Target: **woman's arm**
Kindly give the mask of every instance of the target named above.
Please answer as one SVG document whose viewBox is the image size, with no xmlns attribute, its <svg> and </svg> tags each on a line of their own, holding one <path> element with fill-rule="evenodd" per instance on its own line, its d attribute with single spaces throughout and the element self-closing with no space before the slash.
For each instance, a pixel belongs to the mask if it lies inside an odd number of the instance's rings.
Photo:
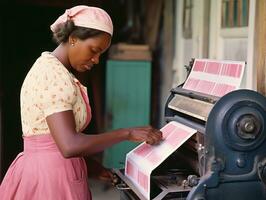
<svg viewBox="0 0 266 200">
<path fill-rule="evenodd" d="M 105 133 L 94 135 L 88 135 L 81 133 L 77 133 L 75 129 L 75 122 L 73 113 L 70 109 L 70 111 L 65 111 L 53 114 L 47 117 L 46 120 L 49 127 L 51 133 L 57 145 L 63 156 L 67 158 L 87 155 L 99 152 L 113 145 L 122 141 L 128 140 L 136 142 L 141 142 L 145 141 L 149 144 L 155 144 L 159 143 L 162 138 L 161 132 L 151 127 L 140 127 L 136 128 L 120 129 L 113 131 Z"/>
</svg>

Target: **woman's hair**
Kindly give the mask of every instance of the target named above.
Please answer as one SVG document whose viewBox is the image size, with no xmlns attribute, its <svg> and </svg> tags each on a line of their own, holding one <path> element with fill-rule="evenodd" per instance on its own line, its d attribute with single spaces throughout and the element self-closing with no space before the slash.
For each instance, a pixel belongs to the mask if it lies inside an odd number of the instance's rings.
<svg viewBox="0 0 266 200">
<path fill-rule="evenodd" d="M 102 34 L 104 32 L 99 30 L 88 28 L 77 26 L 75 26 L 73 21 L 72 20 L 68 20 L 67 22 L 60 24 L 58 24 L 58 25 L 53 33 L 53 39 L 57 44 L 64 43 L 68 41 L 69 36 L 74 36 L 82 40 Z"/>
</svg>

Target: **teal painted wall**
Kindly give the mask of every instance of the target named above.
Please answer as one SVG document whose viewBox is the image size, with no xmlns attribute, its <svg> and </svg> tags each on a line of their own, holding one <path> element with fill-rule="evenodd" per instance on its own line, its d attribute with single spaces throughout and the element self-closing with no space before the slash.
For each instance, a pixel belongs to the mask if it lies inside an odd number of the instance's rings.
<svg viewBox="0 0 266 200">
<path fill-rule="evenodd" d="M 111 60 L 107 61 L 106 82 L 106 110 L 107 114 L 110 118 L 107 123 L 106 131 L 122 128 L 138 126 L 149 125 L 150 123 L 150 110 L 151 88 L 151 64 L 147 61 L 126 61 Z M 126 141 L 113 146 L 105 151 L 103 163 L 106 168 L 124 168 L 124 164 L 127 153 L 139 144 Z"/>
</svg>

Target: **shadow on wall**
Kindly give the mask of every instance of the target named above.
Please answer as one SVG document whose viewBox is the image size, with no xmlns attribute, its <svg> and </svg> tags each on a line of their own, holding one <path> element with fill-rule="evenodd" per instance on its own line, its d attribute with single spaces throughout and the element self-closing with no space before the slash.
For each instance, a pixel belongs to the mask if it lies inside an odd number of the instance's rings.
<svg viewBox="0 0 266 200">
<path fill-rule="evenodd" d="M 51 39 L 51 34 L 49 28 L 50 25 L 62 10 L 57 8 L 32 6 L 15 5 L 2 5 L 1 18 L 1 56 L 1 78 L 3 98 L 2 102 L 2 170 L 1 175 L 3 176 L 13 159 L 14 159 L 18 152 L 22 151 L 23 146 L 22 141 L 22 134 L 20 118 L 20 89 L 23 81 L 28 71 L 37 57 L 42 53 L 40 52 L 49 50 L 55 47 L 55 46 Z"/>
</svg>

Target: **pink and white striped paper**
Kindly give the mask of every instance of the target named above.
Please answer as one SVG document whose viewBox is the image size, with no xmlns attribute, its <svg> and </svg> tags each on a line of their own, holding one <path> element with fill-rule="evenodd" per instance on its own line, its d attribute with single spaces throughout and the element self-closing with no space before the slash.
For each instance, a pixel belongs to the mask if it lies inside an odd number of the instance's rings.
<svg viewBox="0 0 266 200">
<path fill-rule="evenodd" d="M 229 61 L 205 59 L 195 59 L 192 70 L 184 84 L 183 88 L 189 90 L 220 97 L 234 90 L 239 89 L 242 79 L 244 72 L 245 62 L 241 61 Z"/>
<path fill-rule="evenodd" d="M 125 174 L 146 198 L 146 199 L 150 199 L 150 190 L 151 192 L 150 178 L 152 171 L 157 167 L 169 156 L 175 151 L 197 131 L 188 127 L 177 122 L 172 121 L 163 127 L 161 130 L 163 134 L 163 141 L 158 145 L 154 146 L 144 143 L 141 144 L 127 154 L 126 159 Z"/>
</svg>

